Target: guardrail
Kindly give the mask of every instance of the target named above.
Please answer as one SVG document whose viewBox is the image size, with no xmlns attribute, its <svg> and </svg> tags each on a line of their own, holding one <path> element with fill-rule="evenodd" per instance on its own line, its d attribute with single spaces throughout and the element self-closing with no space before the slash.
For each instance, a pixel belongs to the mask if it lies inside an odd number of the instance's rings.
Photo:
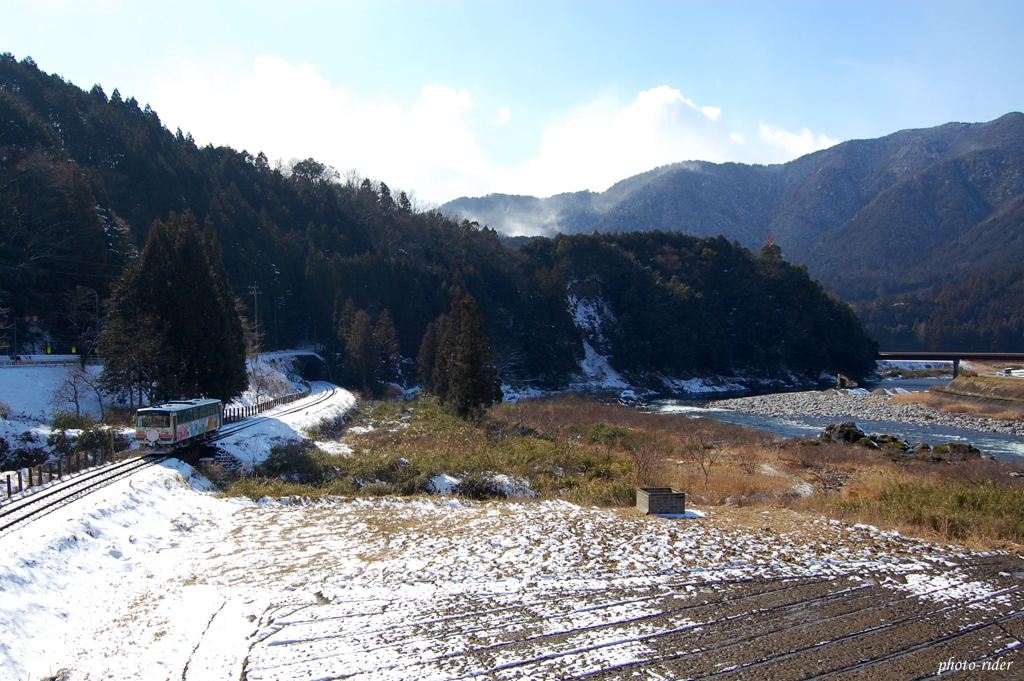
<svg viewBox="0 0 1024 681">
<path fill-rule="evenodd" d="M 222 420 L 224 424 L 232 423 L 284 404 L 290 403 L 309 396 L 312 390 L 309 388 L 300 393 L 294 393 L 264 401 L 258 403 L 247 407 L 229 408 L 225 408 Z"/>
<path fill-rule="evenodd" d="M 112 452 L 105 450 L 80 450 L 57 460 L 38 465 L 0 473 L 0 499 L 9 500 L 16 495 L 23 494 L 31 489 L 82 471 L 88 469 L 115 462 L 123 452 Z"/>
</svg>

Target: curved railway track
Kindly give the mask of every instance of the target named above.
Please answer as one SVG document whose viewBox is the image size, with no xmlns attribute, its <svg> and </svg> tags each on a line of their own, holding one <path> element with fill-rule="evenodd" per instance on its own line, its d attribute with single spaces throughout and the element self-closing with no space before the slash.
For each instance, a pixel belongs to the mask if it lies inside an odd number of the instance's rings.
<svg viewBox="0 0 1024 681">
<path fill-rule="evenodd" d="M 318 383 L 326 388 L 322 393 L 315 394 L 301 401 L 278 407 L 271 416 L 260 415 L 254 416 L 222 426 L 215 435 L 202 442 L 206 444 L 222 440 L 241 431 L 251 428 L 269 419 L 305 411 L 329 401 L 336 393 L 338 389 L 330 384 L 319 382 L 313 382 Z"/>
<path fill-rule="evenodd" d="M 189 448 L 171 453 L 155 452 L 88 470 L 65 478 L 48 486 L 33 488 L 33 492 L 18 499 L 4 503 L 0 508 L 0 537 L 19 528 L 23 524 L 52 512 L 92 492 L 129 476 L 140 470 L 157 464 L 172 456 L 179 456 Z M 277 408 L 272 416 L 254 416 L 230 424 L 221 428 L 216 435 L 203 441 L 202 444 L 209 444 L 253 427 L 269 419 L 308 410 L 330 400 L 338 390 L 329 384 L 320 384 L 326 387 L 324 391 L 300 402 Z"/>
<path fill-rule="evenodd" d="M 31 494 L 4 504 L 0 509 L 0 536 L 12 531 L 22 524 L 47 514 L 80 498 L 91 492 L 127 477 L 142 469 L 155 465 L 169 457 L 165 455 L 146 455 L 87 470 L 79 474 L 67 477 L 47 487 L 38 488 Z"/>
</svg>

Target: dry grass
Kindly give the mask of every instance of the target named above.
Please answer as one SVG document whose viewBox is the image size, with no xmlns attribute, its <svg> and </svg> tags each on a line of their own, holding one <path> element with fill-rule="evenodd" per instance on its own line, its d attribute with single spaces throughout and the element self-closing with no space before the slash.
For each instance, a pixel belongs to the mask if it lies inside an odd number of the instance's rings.
<svg viewBox="0 0 1024 681">
<path fill-rule="evenodd" d="M 917 459 L 897 463 L 880 451 L 835 444 L 810 447 L 781 441 L 759 432 L 704 419 L 652 413 L 573 395 L 498 404 L 478 425 L 461 419 L 432 401 L 369 403 L 360 424 L 373 429 L 344 438 L 355 452 L 349 457 L 332 457 L 317 451 L 289 452 L 265 478 L 234 481 L 228 491 L 238 495 L 310 497 L 426 493 L 434 475 L 447 474 L 468 481 L 463 493 L 478 499 L 502 496 L 486 482 L 496 472 L 527 480 L 540 498 L 559 498 L 583 505 L 633 506 L 636 486 L 670 486 L 687 492 L 697 505 L 778 509 L 818 513 L 936 539 L 961 541 L 989 547 L 1024 544 L 1024 482 L 1009 465 L 983 460 L 940 465 Z M 297 483 L 297 474 L 311 476 Z"/>
<path fill-rule="evenodd" d="M 934 410 L 952 414 L 960 414 L 1006 421 L 1024 420 L 1024 413 L 1007 409 L 1005 405 L 987 403 L 978 403 L 964 399 L 959 399 L 953 395 L 935 393 L 930 392 L 913 392 L 894 395 L 889 399 L 896 404 L 917 404 Z M 1024 411 L 1024 404 L 1020 407 Z"/>
</svg>

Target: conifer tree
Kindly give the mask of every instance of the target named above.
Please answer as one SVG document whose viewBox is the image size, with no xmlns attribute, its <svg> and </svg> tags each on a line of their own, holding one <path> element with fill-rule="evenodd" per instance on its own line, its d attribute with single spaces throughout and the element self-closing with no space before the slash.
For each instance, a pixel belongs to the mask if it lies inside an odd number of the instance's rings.
<svg viewBox="0 0 1024 681">
<path fill-rule="evenodd" d="M 219 247 L 211 228 L 204 234 L 199 231 L 191 212 L 178 216 L 172 213 L 167 221 L 157 221 L 151 226 L 148 239 L 137 264 L 126 271 L 110 302 L 107 341 L 113 347 L 120 346 L 128 357 L 158 348 L 161 357 L 136 357 L 134 362 L 141 379 L 149 383 L 147 393 L 159 400 L 205 396 L 228 400 L 240 394 L 246 388 L 245 349 L 242 327 L 224 271 Z M 158 335 L 159 341 L 146 347 L 125 337 L 138 332 L 131 323 L 138 318 L 148 319 L 146 332 Z"/>
<path fill-rule="evenodd" d="M 360 309 L 354 316 L 345 338 L 346 362 L 346 367 L 353 382 L 361 386 L 363 392 L 375 392 L 376 384 L 375 368 L 377 355 L 374 340 L 373 326 L 370 317 L 366 311 Z"/>
<path fill-rule="evenodd" d="M 439 397 L 442 403 L 451 405 L 463 417 L 477 418 L 486 407 L 502 400 L 501 382 L 493 363 L 493 351 L 484 330 L 483 317 L 475 299 L 468 295 L 460 295 L 453 300 L 450 313 L 433 322 L 425 335 L 419 356 L 421 376 L 431 364 L 430 391 Z"/>
<path fill-rule="evenodd" d="M 389 311 L 385 309 L 381 314 L 373 329 L 373 337 L 376 354 L 376 375 L 379 382 L 384 383 L 394 380 L 398 377 L 401 358 L 397 333 Z"/>
</svg>

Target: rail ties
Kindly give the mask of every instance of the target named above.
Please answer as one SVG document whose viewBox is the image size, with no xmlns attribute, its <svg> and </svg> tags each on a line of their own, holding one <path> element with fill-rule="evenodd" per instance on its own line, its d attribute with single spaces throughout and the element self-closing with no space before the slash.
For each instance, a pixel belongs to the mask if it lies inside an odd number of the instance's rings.
<svg viewBox="0 0 1024 681">
<path fill-rule="evenodd" d="M 25 522 L 45 515 L 82 497 L 95 490 L 127 477 L 138 471 L 164 461 L 168 457 L 155 455 L 129 459 L 85 471 L 76 476 L 65 479 L 52 486 L 38 489 L 36 493 L 11 501 L 0 508 L 0 536 L 12 531 Z"/>
</svg>

